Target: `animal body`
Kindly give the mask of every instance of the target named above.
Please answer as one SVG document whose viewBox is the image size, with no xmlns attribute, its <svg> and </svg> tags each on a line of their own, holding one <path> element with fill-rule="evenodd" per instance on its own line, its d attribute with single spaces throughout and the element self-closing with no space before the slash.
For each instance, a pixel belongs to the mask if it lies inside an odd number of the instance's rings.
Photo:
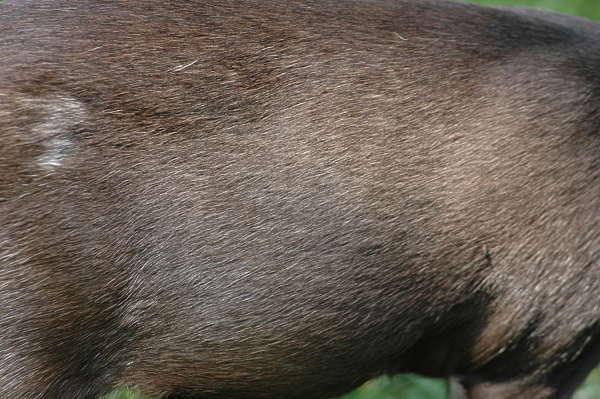
<svg viewBox="0 0 600 399">
<path fill-rule="evenodd" d="M 600 359 L 600 33 L 596 22 L 523 8 L 495 8 L 431 0 L 359 0 L 47 1 L 7 0 L 0 4 L 0 397 L 27 399 L 90 399 L 126 384 L 158 398 L 226 399 L 325 398 L 344 393 L 375 375 L 409 372 L 456 379 L 455 399 L 565 399 Z"/>
</svg>

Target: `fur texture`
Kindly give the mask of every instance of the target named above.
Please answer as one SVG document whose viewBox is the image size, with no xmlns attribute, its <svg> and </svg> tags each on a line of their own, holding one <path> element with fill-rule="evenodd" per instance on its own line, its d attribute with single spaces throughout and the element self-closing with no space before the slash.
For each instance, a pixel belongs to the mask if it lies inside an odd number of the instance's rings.
<svg viewBox="0 0 600 399">
<path fill-rule="evenodd" d="M 130 385 L 156 397 L 213 399 L 322 398 L 344 393 L 374 375 L 409 371 L 458 378 L 464 387 L 452 390 L 473 399 L 565 399 L 600 358 L 600 56 L 598 27 L 591 21 L 524 9 L 492 8 L 430 0 L 363 0 L 43 1 L 5 0 L 0 9 L 0 397 L 27 399 L 91 399 L 119 385 Z"/>
</svg>

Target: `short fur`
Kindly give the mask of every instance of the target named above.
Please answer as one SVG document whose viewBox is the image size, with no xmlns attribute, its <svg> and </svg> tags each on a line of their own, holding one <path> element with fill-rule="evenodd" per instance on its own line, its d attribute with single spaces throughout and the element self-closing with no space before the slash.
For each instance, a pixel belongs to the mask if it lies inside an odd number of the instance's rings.
<svg viewBox="0 0 600 399">
<path fill-rule="evenodd" d="M 376 375 L 409 371 L 458 378 L 470 399 L 565 399 L 600 358 L 600 29 L 592 21 L 518 8 L 493 8 L 431 0 L 360 0 L 46 1 L 8 0 L 0 5 L 0 377 L 0 397 L 27 399 L 91 399 L 119 385 L 129 385 L 161 398 L 324 398 L 343 393 Z"/>
</svg>

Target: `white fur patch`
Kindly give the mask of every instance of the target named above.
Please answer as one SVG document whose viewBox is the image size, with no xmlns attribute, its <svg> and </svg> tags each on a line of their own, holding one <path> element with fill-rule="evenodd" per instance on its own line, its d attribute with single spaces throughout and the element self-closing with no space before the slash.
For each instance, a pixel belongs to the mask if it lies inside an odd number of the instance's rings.
<svg viewBox="0 0 600 399">
<path fill-rule="evenodd" d="M 74 126 L 84 120 L 86 113 L 84 105 L 79 101 L 69 96 L 57 95 L 38 98 L 29 98 L 25 100 L 26 104 L 35 109 L 35 111 L 40 113 L 39 122 L 33 126 L 32 131 L 35 137 L 41 140 L 41 144 L 45 149 L 44 153 L 37 158 L 37 165 L 41 168 L 50 172 L 61 166 L 71 153 L 75 144 L 73 133 Z"/>
<path fill-rule="evenodd" d="M 67 138 L 61 137 L 56 137 L 49 140 L 45 143 L 47 150 L 43 155 L 39 157 L 37 161 L 39 166 L 44 169 L 50 170 L 62 165 L 63 162 L 66 158 L 72 146 L 73 142 Z"/>
</svg>

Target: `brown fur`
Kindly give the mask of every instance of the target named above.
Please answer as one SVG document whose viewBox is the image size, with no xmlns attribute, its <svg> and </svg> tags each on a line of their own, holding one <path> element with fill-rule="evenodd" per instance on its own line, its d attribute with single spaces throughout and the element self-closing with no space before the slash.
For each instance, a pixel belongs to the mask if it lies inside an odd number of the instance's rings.
<svg viewBox="0 0 600 399">
<path fill-rule="evenodd" d="M 176 398 L 321 398 L 343 393 L 376 374 L 412 371 L 428 375 L 458 377 L 470 399 L 565 399 L 600 358 L 600 118 L 600 55 L 597 24 L 575 18 L 523 9 L 491 8 L 429 0 L 368 0 L 42 1 L 9 0 L 0 5 L 0 304 L 0 397 L 25 399 L 92 398 L 120 385 L 132 385 L 153 396 Z"/>
</svg>

